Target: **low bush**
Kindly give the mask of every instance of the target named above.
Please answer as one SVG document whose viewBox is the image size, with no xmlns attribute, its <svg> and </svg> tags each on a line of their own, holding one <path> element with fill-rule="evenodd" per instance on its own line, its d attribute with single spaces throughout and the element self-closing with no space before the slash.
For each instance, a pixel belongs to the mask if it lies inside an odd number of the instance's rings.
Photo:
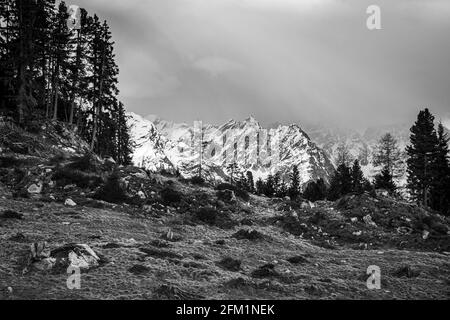
<svg viewBox="0 0 450 320">
<path fill-rule="evenodd" d="M 160 195 L 162 202 L 166 205 L 170 205 L 179 203 L 182 199 L 182 193 L 170 187 L 166 187 L 160 191 Z"/>
<path fill-rule="evenodd" d="M 195 176 L 190 179 L 190 182 L 195 185 L 204 185 L 205 183 L 205 179 L 199 176 Z"/>
<path fill-rule="evenodd" d="M 95 199 L 101 200 L 112 203 L 124 203 L 130 200 L 127 194 L 125 185 L 121 181 L 119 175 L 114 171 L 108 178 L 105 184 L 98 190 L 94 196 Z"/>
<path fill-rule="evenodd" d="M 237 224 L 230 216 L 229 214 L 224 212 L 220 212 L 213 207 L 203 207 L 198 209 L 195 213 L 195 218 L 200 221 L 204 223 L 212 226 L 216 226 L 220 228 L 227 229 L 231 228 Z"/>
<path fill-rule="evenodd" d="M 74 157 L 71 162 L 67 164 L 66 168 L 74 170 L 77 170 L 87 172 L 98 172 L 101 168 L 101 166 L 99 162 L 96 158 L 94 154 L 90 153 L 87 153 L 82 156 Z"/>
<path fill-rule="evenodd" d="M 74 169 L 70 169 L 65 167 L 63 168 L 58 168 L 55 172 L 53 176 L 53 180 L 55 180 L 59 186 L 63 186 L 71 184 L 75 184 L 77 186 L 81 188 L 94 188 L 100 186 L 104 182 L 103 178 L 99 175 L 94 173 L 89 173 Z"/>
<path fill-rule="evenodd" d="M 216 189 L 220 191 L 229 190 L 234 191 L 235 195 L 245 201 L 248 201 L 250 198 L 249 193 L 245 190 L 229 183 L 222 183 L 218 185 L 217 185 Z"/>
<path fill-rule="evenodd" d="M 217 262 L 217 265 L 221 267 L 221 268 L 225 270 L 237 272 L 238 271 L 241 269 L 241 261 L 230 257 L 226 257 L 221 260 Z"/>
<path fill-rule="evenodd" d="M 18 166 L 23 162 L 21 160 L 15 157 L 11 156 L 1 156 L 0 159 L 0 168 L 10 168 Z"/>
</svg>

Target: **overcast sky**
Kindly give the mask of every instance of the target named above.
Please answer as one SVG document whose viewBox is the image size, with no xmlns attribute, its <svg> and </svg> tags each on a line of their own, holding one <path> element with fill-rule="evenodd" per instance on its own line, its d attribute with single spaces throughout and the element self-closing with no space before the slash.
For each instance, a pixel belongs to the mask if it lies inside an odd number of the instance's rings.
<svg viewBox="0 0 450 320">
<path fill-rule="evenodd" d="M 120 72 L 120 95 L 128 110 L 144 115 L 155 114 L 170 120 L 189 122 L 198 119 L 218 124 L 232 118 L 240 120 L 252 115 L 265 124 L 276 122 L 310 122 L 333 123 L 360 129 L 366 126 L 413 121 L 420 107 L 428 107 L 439 117 L 450 118 L 450 0 L 187 0 L 67 0 L 67 4 L 77 4 L 109 21 L 113 33 Z M 371 3 L 381 6 L 382 30 L 370 31 L 366 28 L 366 9 Z"/>
</svg>

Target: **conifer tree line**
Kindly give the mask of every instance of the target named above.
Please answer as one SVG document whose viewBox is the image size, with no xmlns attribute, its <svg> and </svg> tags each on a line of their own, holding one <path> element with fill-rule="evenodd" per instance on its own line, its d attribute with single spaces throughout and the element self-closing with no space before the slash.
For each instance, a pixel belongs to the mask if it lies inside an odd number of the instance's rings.
<svg viewBox="0 0 450 320">
<path fill-rule="evenodd" d="M 251 193 L 273 197 L 284 197 L 288 196 L 293 200 L 301 198 L 311 201 L 326 200 L 334 201 L 348 194 L 374 193 L 375 189 L 384 189 L 391 194 L 395 193 L 398 187 L 395 182 L 405 171 L 397 141 L 391 133 L 386 133 L 380 139 L 374 151 L 372 163 L 380 170 L 371 181 L 365 177 L 361 168 L 360 159 L 353 160 L 345 145 L 338 146 L 337 167 L 328 184 L 322 179 L 309 182 L 302 191 L 300 184 L 300 177 L 298 167 L 294 166 L 287 182 L 282 180 L 280 173 L 271 174 L 264 180 L 260 177 L 255 183 L 251 172 L 249 171 L 245 174 L 236 175 L 237 168 L 233 167 L 233 178 L 231 182 Z M 436 131 L 433 116 L 427 108 L 419 113 L 417 120 L 411 128 L 410 143 L 406 150 L 407 158 L 406 164 L 407 180 L 407 188 L 413 201 L 420 205 L 434 210 L 444 215 L 450 215 L 450 184 L 449 139 L 442 124 L 438 123 Z"/>
<path fill-rule="evenodd" d="M 102 156 L 112 156 L 119 164 L 127 164 L 131 162 L 131 152 L 129 131 L 127 127 L 124 105 L 118 99 L 118 76 L 119 70 L 115 60 L 114 44 L 108 22 L 101 21 L 97 15 L 90 15 L 85 9 L 80 9 L 80 29 L 69 30 L 67 21 L 69 17 L 67 5 L 61 1 L 58 6 L 55 0 L 1 0 L 0 8 L 0 115 L 25 128 L 33 124 L 48 120 L 55 120 L 67 123 L 70 128 L 88 142 L 91 150 Z"/>
</svg>

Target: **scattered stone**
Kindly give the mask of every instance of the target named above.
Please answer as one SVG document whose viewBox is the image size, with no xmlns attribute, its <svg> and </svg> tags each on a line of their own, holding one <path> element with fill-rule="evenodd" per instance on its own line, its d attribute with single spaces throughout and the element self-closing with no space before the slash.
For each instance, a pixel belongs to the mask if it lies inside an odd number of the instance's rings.
<svg viewBox="0 0 450 320">
<path fill-rule="evenodd" d="M 363 217 L 363 220 L 366 224 L 367 225 L 375 227 L 377 227 L 376 223 L 373 221 L 371 216 L 369 215 L 367 215 Z"/>
<path fill-rule="evenodd" d="M 68 244 L 58 248 L 51 251 L 50 257 L 56 259 L 55 267 L 60 267 L 66 270 L 69 266 L 73 267 L 77 267 L 83 270 L 87 270 L 100 265 L 106 262 L 104 258 L 101 257 L 93 250 L 86 244 Z"/>
<path fill-rule="evenodd" d="M 230 257 L 225 257 L 216 264 L 222 268 L 222 269 L 235 272 L 239 271 L 241 268 L 241 261 Z"/>
<path fill-rule="evenodd" d="M 23 214 L 17 212 L 12 210 L 7 210 L 0 214 L 0 219 L 14 219 L 19 220 L 23 219 Z"/>
<path fill-rule="evenodd" d="M 353 217 L 349 219 L 352 221 L 350 222 L 354 223 L 358 221 L 358 218 L 357 217 Z"/>
<path fill-rule="evenodd" d="M 68 198 L 68 200 L 67 198 L 64 204 L 67 206 L 73 207 L 77 205 L 72 199 Z"/>
<path fill-rule="evenodd" d="M 310 209 L 314 207 L 314 206 L 311 202 L 307 201 L 309 202 L 306 202 L 305 201 L 301 203 L 301 209 Z"/>
<path fill-rule="evenodd" d="M 428 239 L 430 232 L 426 230 L 424 230 L 422 234 L 422 238 L 425 240 Z"/>
<path fill-rule="evenodd" d="M 397 230 L 398 233 L 404 235 L 410 234 L 414 231 L 411 228 L 407 227 L 398 227 Z"/>
<path fill-rule="evenodd" d="M 151 270 L 147 267 L 142 265 L 137 264 L 128 269 L 129 272 L 132 273 L 136 275 L 140 275 L 148 273 Z"/>
<path fill-rule="evenodd" d="M 362 231 L 356 231 L 352 233 L 353 235 L 357 236 L 361 236 L 362 235 Z"/>
<path fill-rule="evenodd" d="M 137 194 L 140 199 L 145 200 L 146 198 L 146 196 L 143 191 L 139 191 Z"/>
<path fill-rule="evenodd" d="M 31 185 L 27 188 L 27 192 L 30 194 L 40 194 L 42 191 L 42 183 L 37 184 L 33 184 Z"/>
</svg>

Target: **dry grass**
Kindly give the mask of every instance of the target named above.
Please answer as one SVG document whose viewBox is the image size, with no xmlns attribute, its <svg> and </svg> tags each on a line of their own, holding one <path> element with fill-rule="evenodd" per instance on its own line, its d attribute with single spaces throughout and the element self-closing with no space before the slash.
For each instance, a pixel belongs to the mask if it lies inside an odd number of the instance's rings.
<svg viewBox="0 0 450 320">
<path fill-rule="evenodd" d="M 437 299 L 449 299 L 450 267 L 448 255 L 432 252 L 417 252 L 392 249 L 380 251 L 374 250 L 354 250 L 344 247 L 331 250 L 315 246 L 311 242 L 292 235 L 273 225 L 263 222 L 277 213 L 268 199 L 254 198 L 252 218 L 254 222 L 251 228 L 265 236 L 257 241 L 236 239 L 233 235 L 242 227 L 223 229 L 203 224 L 186 225 L 179 221 L 176 213 L 158 216 L 140 214 L 129 206 L 104 209 L 85 207 L 68 208 L 56 203 L 44 203 L 28 199 L 14 200 L 8 197 L 0 198 L 0 211 L 8 209 L 24 214 L 23 220 L 0 221 L 0 299 L 156 299 L 202 298 L 219 299 Z M 47 241 L 52 248 L 72 242 L 85 243 L 108 258 L 110 263 L 82 275 L 81 290 L 69 290 L 66 286 L 67 275 L 35 271 L 22 275 L 23 260 L 29 244 L 35 241 Z M 382 273 L 382 290 L 367 290 L 365 271 L 369 265 L 379 265 Z M 240 269 L 236 271 L 225 270 L 219 262 L 226 258 L 232 258 L 241 261 Z M 252 277 L 252 273 L 266 264 L 274 264 L 273 276 Z M 420 272 L 416 277 L 400 277 L 395 273 L 406 265 Z M 169 229 L 176 237 L 176 242 L 165 239 Z M 238 220 L 238 213 L 233 213 L 233 217 Z M 13 288 L 12 293 L 8 292 L 7 287 Z M 294 258 L 301 256 L 306 259 Z"/>
</svg>

